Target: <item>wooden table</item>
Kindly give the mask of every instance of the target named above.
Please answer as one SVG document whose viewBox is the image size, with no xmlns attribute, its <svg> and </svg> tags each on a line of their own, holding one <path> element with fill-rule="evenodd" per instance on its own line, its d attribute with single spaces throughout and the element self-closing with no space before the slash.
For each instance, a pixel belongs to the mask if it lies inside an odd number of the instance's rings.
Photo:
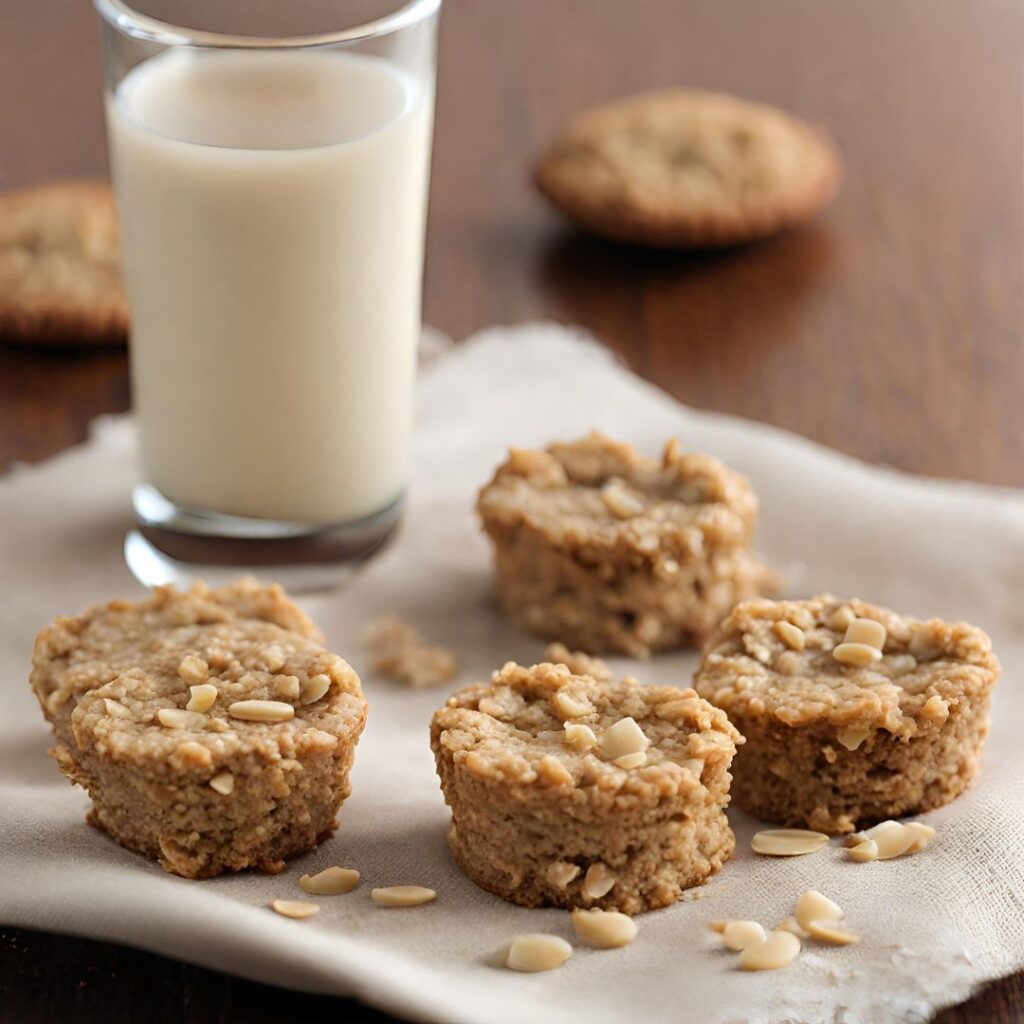
<svg viewBox="0 0 1024 1024">
<path fill-rule="evenodd" d="M 447 0 L 442 32 L 437 130 L 425 295 L 425 319 L 457 338 L 483 326 L 547 317 L 583 324 L 622 354 L 634 368 L 687 402 L 772 422 L 858 456 L 912 471 L 1024 485 L 1024 354 L 1022 350 L 1022 66 L 1024 10 L 1013 0 L 862 0 L 846 4 L 791 0 Z M 637 89 L 676 83 L 722 88 L 784 105 L 831 128 L 846 157 L 843 193 L 825 218 L 805 229 L 749 249 L 702 256 L 650 253 L 591 241 L 568 230 L 531 189 L 530 164 L 566 116 L 590 103 Z M 357 1010 L 351 1003 L 274 991 L 145 954 L 91 942 L 8 929 L 0 934 L 0 1022 L 223 1021 L 332 1020 Z M 0 19 L 0 185 L 104 172 L 98 30 L 83 0 L 4 0 Z M 84 438 L 90 418 L 129 407 L 125 354 L 118 352 L 37 352 L 0 346 L 0 467 L 45 457 Z M 998 983 L 967 1004 L 939 1016 L 945 1024 L 1024 1018 L 1024 982 L 1018 977 Z"/>
</svg>

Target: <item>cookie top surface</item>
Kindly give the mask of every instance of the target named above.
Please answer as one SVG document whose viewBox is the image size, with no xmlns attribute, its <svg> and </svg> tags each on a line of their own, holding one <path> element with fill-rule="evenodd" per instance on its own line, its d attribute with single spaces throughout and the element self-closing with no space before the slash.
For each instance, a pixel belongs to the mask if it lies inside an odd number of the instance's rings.
<svg viewBox="0 0 1024 1024">
<path fill-rule="evenodd" d="M 255 754 L 271 761 L 310 749 L 331 749 L 340 737 L 358 738 L 367 711 L 357 676 L 344 660 L 320 647 L 318 629 L 278 586 L 263 587 L 251 580 L 214 591 L 199 584 L 184 594 L 164 586 L 139 603 L 115 601 L 54 622 L 36 637 L 31 683 L 49 719 L 68 715 L 75 740 L 115 759 L 140 763 L 174 758 L 202 766 L 228 763 L 234 756 Z M 292 716 L 289 720 L 250 721 L 232 714 L 232 704 L 242 701 L 270 701 Z M 186 711 L 194 686 L 213 685 L 217 691 L 212 705 L 206 712 Z M 161 722 L 161 711 L 186 712 L 166 722 Z"/>
<path fill-rule="evenodd" d="M 108 343 L 125 341 L 128 329 L 128 310 L 122 283 L 118 225 L 112 192 L 108 183 L 96 181 L 66 181 L 0 193 L 0 337 L 21 342 L 82 343 Z"/>
<path fill-rule="evenodd" d="M 749 543 L 757 516 L 758 502 L 746 479 L 708 455 L 681 452 L 675 441 L 668 442 L 661 460 L 641 456 L 628 444 L 616 442 L 596 432 L 576 442 L 551 444 L 544 450 L 512 449 L 506 462 L 499 467 L 492 481 L 481 490 L 477 507 L 486 528 L 521 526 L 535 531 L 553 546 L 574 549 L 625 548 L 636 554 L 649 556 L 668 550 L 682 557 L 701 555 L 707 547 L 740 547 Z"/>
<path fill-rule="evenodd" d="M 804 601 L 747 600 L 737 605 L 709 638 L 694 683 L 697 692 L 738 720 L 741 729 L 749 718 L 773 718 L 790 727 L 828 724 L 856 739 L 857 730 L 881 728 L 901 736 L 911 736 L 925 723 L 941 724 L 948 716 L 950 705 L 962 698 L 985 696 L 998 678 L 999 666 L 986 633 L 965 623 L 915 619 L 856 599 L 845 601 L 826 594 Z M 854 618 L 882 623 L 886 634 L 878 659 L 862 665 L 844 664 L 834 656 Z M 789 623 L 799 631 L 799 637 L 778 623 Z"/>
<path fill-rule="evenodd" d="M 573 674 L 567 665 L 543 663 L 527 667 L 508 662 L 487 685 L 473 685 L 456 693 L 432 718 L 432 746 L 451 755 L 457 767 L 487 785 L 514 792 L 521 799 L 559 799 L 575 791 L 596 803 L 625 798 L 644 804 L 657 804 L 663 797 L 699 793 L 706 787 L 709 773 L 719 778 L 726 772 L 740 737 L 725 715 L 691 690 L 664 686 L 644 686 L 631 679 L 614 681 Z M 646 739 L 644 764 L 626 768 L 615 763 L 616 749 L 606 738 L 609 728 L 631 718 Z M 566 724 L 588 728 L 597 742 L 593 746 L 572 735 Z"/>
<path fill-rule="evenodd" d="M 836 150 L 826 135 L 782 110 L 723 94 L 694 90 L 669 90 L 633 96 L 578 116 L 542 159 L 537 170 L 537 185 L 563 212 L 589 230 L 621 241 L 679 247 L 734 244 L 759 238 L 810 217 L 830 199 L 838 186 L 840 166 Z"/>
</svg>

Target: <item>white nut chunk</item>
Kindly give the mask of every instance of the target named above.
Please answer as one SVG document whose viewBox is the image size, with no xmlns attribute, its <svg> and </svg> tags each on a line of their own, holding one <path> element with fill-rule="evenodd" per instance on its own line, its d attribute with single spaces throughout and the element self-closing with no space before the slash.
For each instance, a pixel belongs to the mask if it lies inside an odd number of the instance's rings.
<svg viewBox="0 0 1024 1024">
<path fill-rule="evenodd" d="M 565 861 L 555 861 L 550 864 L 546 870 L 546 878 L 549 883 L 557 888 L 564 889 L 580 874 L 581 870 L 578 865 Z"/>
<path fill-rule="evenodd" d="M 764 929 L 758 922 L 750 920 L 733 920 L 727 922 L 722 932 L 722 941 L 726 948 L 736 951 L 741 951 L 754 944 L 764 941 L 767 937 Z"/>
<path fill-rule="evenodd" d="M 314 875 L 305 874 L 300 877 L 299 884 L 300 888 L 307 893 L 319 895 L 335 895 L 348 893 L 354 889 L 360 880 L 360 874 L 358 870 L 333 866 L 325 869 Z"/>
<path fill-rule="evenodd" d="M 859 942 L 859 937 L 834 921 L 816 920 L 810 922 L 806 929 L 809 935 L 816 940 L 836 945 L 847 945 Z"/>
<path fill-rule="evenodd" d="M 767 856 L 796 856 L 815 852 L 825 846 L 830 839 L 826 834 L 815 831 L 799 829 L 773 829 L 760 831 L 752 837 L 752 848 L 755 853 Z"/>
<path fill-rule="evenodd" d="M 210 779 L 209 786 L 216 792 L 222 795 L 229 795 L 233 792 L 235 780 L 231 772 L 221 772 Z"/>
<path fill-rule="evenodd" d="M 316 674 L 308 679 L 301 687 L 300 696 L 300 701 L 302 705 L 312 704 L 324 697 L 330 688 L 331 680 L 327 674 Z"/>
<path fill-rule="evenodd" d="M 436 891 L 426 887 L 411 885 L 398 885 L 388 887 L 374 888 L 371 892 L 372 901 L 379 906 L 389 908 L 418 906 L 433 901 L 436 897 Z"/>
<path fill-rule="evenodd" d="M 231 717 L 242 720 L 254 722 L 283 722 L 292 719 L 295 713 L 294 707 L 288 703 L 268 700 L 245 700 L 232 703 L 228 709 L 228 713 Z"/>
<path fill-rule="evenodd" d="M 850 643 L 844 642 L 835 647 L 832 653 L 834 660 L 845 665 L 857 667 L 863 667 L 881 660 L 882 654 L 878 648 L 862 643 Z"/>
<path fill-rule="evenodd" d="M 608 893 L 616 883 L 616 877 L 603 862 L 595 862 L 588 867 L 581 890 L 583 898 L 589 900 L 599 899 Z"/>
<path fill-rule="evenodd" d="M 620 757 L 645 751 L 651 743 L 635 720 L 631 717 L 625 717 L 614 724 L 604 731 L 600 739 L 601 752 L 608 759 L 613 761 Z"/>
<path fill-rule="evenodd" d="M 867 830 L 865 836 L 875 842 L 877 849 L 877 860 L 883 860 L 893 859 L 907 852 L 918 840 L 918 834 L 895 820 L 886 820 Z"/>
<path fill-rule="evenodd" d="M 584 752 L 597 745 L 597 737 L 591 728 L 583 724 L 568 721 L 564 723 L 565 741 L 570 748 L 578 752 Z"/>
<path fill-rule="evenodd" d="M 869 730 L 858 727 L 849 726 L 839 728 L 836 735 L 837 741 L 846 749 L 850 751 L 856 751 L 870 734 Z"/>
<path fill-rule="evenodd" d="M 909 855 L 919 851 L 929 844 L 934 838 L 936 834 L 935 828 L 924 823 L 915 821 L 905 823 L 903 827 L 914 835 L 914 841 L 907 849 L 905 853 Z"/>
<path fill-rule="evenodd" d="M 273 901 L 271 905 L 273 910 L 280 915 L 295 919 L 303 919 L 311 917 L 317 914 L 320 908 L 317 904 L 301 901 L 277 899 Z"/>
<path fill-rule="evenodd" d="M 631 918 L 621 912 L 592 909 L 576 909 L 572 911 L 572 922 L 577 935 L 584 944 L 596 949 L 608 949 L 622 947 L 632 942 L 638 931 L 637 926 Z"/>
<path fill-rule="evenodd" d="M 843 643 L 850 644 L 863 644 L 875 648 L 880 651 L 884 648 L 887 635 L 886 627 L 881 623 L 875 620 L 863 618 L 857 618 L 847 627 Z"/>
<path fill-rule="evenodd" d="M 874 840 L 868 839 L 849 848 L 848 849 L 848 858 L 854 862 L 863 863 L 870 862 L 878 859 L 878 848 Z"/>
<path fill-rule="evenodd" d="M 843 911 L 840 906 L 816 890 L 808 890 L 799 898 L 795 911 L 795 916 L 798 923 L 805 931 L 809 931 L 809 925 L 816 921 L 839 921 L 843 916 Z"/>
<path fill-rule="evenodd" d="M 589 703 L 572 695 L 564 690 L 559 690 L 552 696 L 552 702 L 557 713 L 563 720 L 571 720 L 587 716 L 593 713 L 594 709 Z"/>
<path fill-rule="evenodd" d="M 190 686 L 190 699 L 186 705 L 186 710 L 203 714 L 207 713 L 213 706 L 218 696 L 218 691 L 215 685 L 207 683 Z"/>
<path fill-rule="evenodd" d="M 803 630 L 786 620 L 781 620 L 776 622 L 773 628 L 776 634 L 789 649 L 796 651 L 801 651 L 805 650 L 806 638 Z"/>
<path fill-rule="evenodd" d="M 181 661 L 178 668 L 178 676 L 188 684 L 200 684 L 206 681 L 209 675 L 209 666 L 205 660 L 193 654 L 188 654 Z"/>
<path fill-rule="evenodd" d="M 749 946 L 740 953 L 740 969 L 755 971 L 779 969 L 785 967 L 796 957 L 800 949 L 800 940 L 789 931 L 774 931 L 762 941 Z"/>
<path fill-rule="evenodd" d="M 512 941 L 507 952 L 506 966 L 513 970 L 523 972 L 540 972 L 554 969 L 560 966 L 572 956 L 572 948 L 569 943 L 557 936 L 541 933 L 517 935 Z"/>
<path fill-rule="evenodd" d="M 178 708 L 172 709 L 163 708 L 158 711 L 157 718 L 160 724 L 167 728 L 174 729 L 203 729 L 207 720 L 204 715 Z"/>
</svg>

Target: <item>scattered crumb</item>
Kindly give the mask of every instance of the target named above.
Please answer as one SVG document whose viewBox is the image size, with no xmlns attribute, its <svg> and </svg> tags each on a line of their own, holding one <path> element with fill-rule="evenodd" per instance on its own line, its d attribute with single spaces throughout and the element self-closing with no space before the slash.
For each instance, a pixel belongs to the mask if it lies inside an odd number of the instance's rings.
<svg viewBox="0 0 1024 1024">
<path fill-rule="evenodd" d="M 433 686 L 453 680 L 459 671 L 456 652 L 443 646 L 426 643 L 416 628 L 396 615 L 388 615 L 375 621 L 367 632 L 364 643 L 371 656 L 371 667 L 373 671 L 416 688 Z"/>
</svg>

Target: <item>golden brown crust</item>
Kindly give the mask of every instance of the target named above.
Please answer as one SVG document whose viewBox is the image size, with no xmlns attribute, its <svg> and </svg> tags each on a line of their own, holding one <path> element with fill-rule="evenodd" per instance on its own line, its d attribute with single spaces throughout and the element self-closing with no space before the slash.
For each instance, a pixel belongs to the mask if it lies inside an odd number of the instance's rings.
<svg viewBox="0 0 1024 1024">
<path fill-rule="evenodd" d="M 708 640 L 693 684 L 700 694 L 725 712 L 747 740 L 734 763 L 733 802 L 767 821 L 844 833 L 876 820 L 927 810 L 949 802 L 975 779 L 989 725 L 990 696 L 1000 671 L 987 634 L 969 624 L 914 619 L 865 602 L 823 595 L 804 601 L 748 600 L 736 606 Z M 844 664 L 833 656 L 853 618 L 882 623 L 886 639 L 875 660 L 863 665 Z M 784 639 L 796 627 L 799 650 Z"/>
<path fill-rule="evenodd" d="M 117 218 L 112 191 L 107 182 L 86 180 L 57 182 L 0 193 L 0 340 L 22 343 L 77 345 L 118 344 L 127 340 L 129 315 L 122 282 Z"/>
<path fill-rule="evenodd" d="M 211 592 L 200 583 L 184 594 L 163 586 L 142 602 L 115 601 L 57 621 L 38 634 L 30 680 L 56 736 L 52 753 L 65 775 L 88 790 L 94 804 L 88 819 L 125 846 L 158 860 L 166 870 L 188 877 L 208 877 L 232 869 L 278 870 L 286 857 L 308 849 L 334 828 L 337 810 L 350 791 L 349 772 L 368 709 L 357 676 L 342 659 L 319 646 L 320 632 L 277 586 L 264 587 L 249 579 Z M 231 706 L 240 701 L 272 702 L 288 714 L 281 720 L 256 721 L 238 718 Z M 212 686 L 216 692 L 203 710 L 190 707 L 194 686 Z"/>
<path fill-rule="evenodd" d="M 562 138 L 544 155 L 535 173 L 538 187 L 559 209 L 585 229 L 615 240 L 664 247 L 724 246 L 760 239 L 811 217 L 833 197 L 840 179 L 840 162 L 835 146 L 823 132 L 776 108 L 717 93 L 676 89 L 637 95 L 585 113 L 572 121 Z"/>
<path fill-rule="evenodd" d="M 575 674 L 566 665 L 543 663 L 528 668 L 509 663 L 488 684 L 463 688 L 432 718 L 431 741 L 443 790 L 454 817 L 449 843 L 463 870 L 481 887 L 522 905 L 597 906 L 634 913 L 673 903 L 684 888 L 704 882 L 729 857 L 734 842 L 723 811 L 728 801 L 729 766 L 740 738 L 725 716 L 688 689 L 643 686 L 631 679 L 616 681 Z M 607 729 L 631 717 L 649 742 L 645 764 L 624 768 L 609 759 L 600 742 Z M 613 887 L 591 898 L 585 888 L 587 873 L 595 864 L 615 876 Z M 563 723 L 589 727 L 597 739 L 597 747 L 574 748 Z"/>
</svg>

